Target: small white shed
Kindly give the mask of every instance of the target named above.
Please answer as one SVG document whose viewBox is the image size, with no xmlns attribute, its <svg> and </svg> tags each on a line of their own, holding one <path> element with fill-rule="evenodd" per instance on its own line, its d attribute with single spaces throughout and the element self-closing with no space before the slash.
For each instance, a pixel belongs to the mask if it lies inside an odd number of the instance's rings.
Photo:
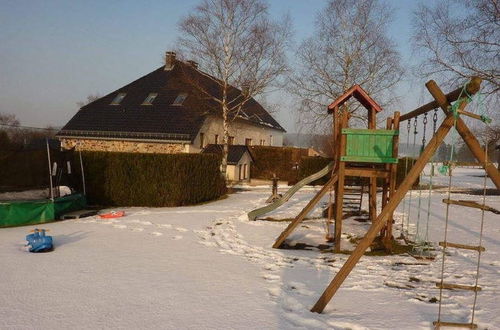
<svg viewBox="0 0 500 330">
<path fill-rule="evenodd" d="M 228 145 L 228 161 L 226 173 L 227 179 L 228 181 L 239 182 L 245 182 L 250 181 L 251 166 L 254 160 L 250 151 L 248 147 L 244 145 Z M 202 151 L 202 153 L 213 153 L 222 154 L 223 145 L 217 144 L 208 144 Z"/>
</svg>

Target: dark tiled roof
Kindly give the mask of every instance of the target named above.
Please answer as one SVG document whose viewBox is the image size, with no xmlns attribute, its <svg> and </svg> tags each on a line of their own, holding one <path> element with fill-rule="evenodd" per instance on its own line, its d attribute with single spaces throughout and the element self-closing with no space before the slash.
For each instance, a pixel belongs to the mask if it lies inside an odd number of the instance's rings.
<svg viewBox="0 0 500 330">
<path fill-rule="evenodd" d="M 228 164 L 233 165 L 237 164 L 245 153 L 247 151 L 250 156 L 253 162 L 254 160 L 252 154 L 246 145 L 228 145 Z M 223 145 L 219 144 L 208 144 L 202 151 L 202 153 L 211 153 L 222 154 L 223 149 Z"/>
<path fill-rule="evenodd" d="M 221 111 L 215 102 L 204 95 L 195 87 L 192 81 L 196 79 L 197 83 L 212 95 L 220 94 L 217 83 L 209 76 L 180 61 L 176 61 L 174 68 L 167 72 L 163 66 L 152 72 L 121 88 L 81 108 L 79 112 L 61 129 L 57 136 L 89 137 L 104 138 L 190 141 L 194 140 L 207 115 L 221 116 Z M 285 131 L 259 103 L 251 98 L 244 107 L 244 112 L 248 117 L 237 119 L 247 121 L 254 124 Z M 171 105 L 180 93 L 187 93 L 188 96 L 181 106 Z M 150 93 L 159 93 L 152 105 L 141 105 Z M 126 93 L 125 97 L 118 106 L 110 104 L 119 93 Z M 241 95 L 240 90 L 234 89 L 230 92 L 234 95 Z"/>
</svg>

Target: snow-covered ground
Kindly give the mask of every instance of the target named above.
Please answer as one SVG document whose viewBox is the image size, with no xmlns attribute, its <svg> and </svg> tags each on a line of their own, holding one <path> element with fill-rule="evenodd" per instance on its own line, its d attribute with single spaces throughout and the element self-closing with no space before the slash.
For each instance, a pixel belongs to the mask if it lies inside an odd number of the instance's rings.
<svg viewBox="0 0 500 330">
<path fill-rule="evenodd" d="M 437 316 L 438 304 L 430 302 L 440 294 L 434 283 L 439 280 L 441 269 L 441 254 L 433 262 L 417 260 L 407 255 L 363 257 L 322 314 L 310 313 L 310 309 L 346 259 L 347 255 L 305 250 L 275 250 L 270 247 L 277 236 L 286 226 L 287 222 L 248 221 L 245 213 L 263 204 L 271 189 L 259 187 L 231 195 L 226 199 L 194 207 L 164 208 L 126 208 L 126 217 L 109 220 L 90 218 L 51 223 L 41 226 L 50 229 L 55 242 L 55 250 L 49 253 L 34 254 L 23 251 L 24 237 L 34 226 L 0 229 L 0 329 L 132 328 L 193 329 L 429 329 Z M 482 256 L 479 284 L 483 289 L 479 294 L 475 321 L 482 328 L 495 329 L 500 322 L 500 308 L 496 297 L 500 292 L 500 216 L 486 211 L 483 244 L 487 251 Z M 450 210 L 449 242 L 477 245 L 481 210 L 452 206 Z M 447 249 L 445 278 L 447 282 L 474 285 L 477 252 Z M 469 320 L 473 294 L 469 291 L 445 291 L 443 302 L 443 320 L 461 322 Z M 429 227 L 430 241 L 437 242 L 443 239 L 446 191 L 433 191 Z M 286 204 L 268 216 L 276 218 L 293 218 L 319 188 L 304 188 Z M 298 242 L 321 241 L 324 236 L 323 220 L 307 220 L 290 239 Z M 456 169 L 454 187 L 482 188 L 481 169 Z M 344 236 L 361 235 L 369 224 L 345 220 Z M 412 191 L 411 232 L 416 230 L 418 191 Z M 427 216 L 427 191 L 422 191 L 421 231 Z M 500 209 L 500 196 L 487 196 L 486 204 Z M 452 199 L 467 199 L 481 201 L 481 196 L 453 194 Z M 396 230 L 401 226 L 403 204 L 396 214 Z M 434 182 L 446 183 L 446 177 L 437 177 Z M 319 215 L 321 210 L 315 210 L 311 216 Z"/>
</svg>

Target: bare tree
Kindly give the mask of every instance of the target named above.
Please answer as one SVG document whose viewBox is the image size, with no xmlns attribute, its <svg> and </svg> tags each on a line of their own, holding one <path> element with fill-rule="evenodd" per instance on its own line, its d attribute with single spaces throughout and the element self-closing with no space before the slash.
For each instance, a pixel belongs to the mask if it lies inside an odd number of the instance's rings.
<svg viewBox="0 0 500 330">
<path fill-rule="evenodd" d="M 101 95 L 98 93 L 94 94 L 89 94 L 86 99 L 85 101 L 80 101 L 76 102 L 76 106 L 77 105 L 79 110 L 84 106 L 93 102 L 101 98 Z"/>
<path fill-rule="evenodd" d="M 202 94 L 211 99 L 219 106 L 223 119 L 223 157 L 221 169 L 224 176 L 226 171 L 230 121 L 237 117 L 246 103 L 254 97 L 263 93 L 287 70 L 285 51 L 290 35 L 289 19 L 285 18 L 281 21 L 274 21 L 270 19 L 266 3 L 260 0 L 203 0 L 193 11 L 178 24 L 182 35 L 179 39 L 179 46 L 182 53 L 199 63 L 200 67 L 213 78 L 219 89 L 216 93 L 204 90 L 202 86 L 197 86 Z M 242 92 L 234 90 L 238 87 Z"/>
<path fill-rule="evenodd" d="M 3 113 L 0 112 L 0 125 L 4 126 L 3 127 L 3 128 L 8 127 L 17 127 L 20 125 L 20 121 L 17 118 L 15 114 Z M 0 129 L 2 128 L 1 126 Z"/>
<path fill-rule="evenodd" d="M 386 105 L 395 99 L 395 94 L 390 91 L 401 79 L 403 70 L 400 64 L 400 56 L 394 44 L 387 35 L 387 29 L 390 22 L 391 12 L 390 8 L 376 0 L 330 0 L 324 9 L 319 12 L 315 24 L 315 31 L 313 36 L 303 41 L 298 48 L 296 55 L 297 69 L 290 79 L 289 91 L 300 100 L 299 110 L 300 120 L 302 124 L 314 129 L 314 133 L 321 134 L 330 133 L 331 121 L 327 116 L 326 106 L 338 97 L 354 84 L 359 84 L 382 105 Z M 349 110 L 355 118 L 366 114 L 358 113 L 358 104 L 350 104 Z"/>
<path fill-rule="evenodd" d="M 431 3 L 421 3 L 414 14 L 414 22 L 413 44 L 416 51 L 423 56 L 422 62 L 418 68 L 420 75 L 425 76 L 439 75 L 440 79 L 447 78 L 448 85 L 457 85 L 472 76 L 480 76 L 486 83 L 482 89 L 483 93 L 493 94 L 498 92 L 500 87 L 499 77 L 500 73 L 500 8 L 497 0 L 445 0 Z"/>
</svg>

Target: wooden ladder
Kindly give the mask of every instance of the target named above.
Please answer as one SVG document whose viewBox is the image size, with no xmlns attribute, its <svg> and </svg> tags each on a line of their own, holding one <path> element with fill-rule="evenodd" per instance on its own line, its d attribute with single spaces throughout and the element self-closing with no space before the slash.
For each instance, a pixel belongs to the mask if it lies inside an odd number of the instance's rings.
<svg viewBox="0 0 500 330">
<path fill-rule="evenodd" d="M 349 210 L 347 211 L 357 212 L 361 215 L 361 211 L 364 189 L 364 185 L 359 185 L 361 186 L 351 186 L 348 188 L 344 188 L 343 205 Z"/>
<path fill-rule="evenodd" d="M 469 323 L 449 322 L 441 321 L 441 311 L 442 291 L 443 289 L 450 290 L 463 290 L 472 291 L 476 294 L 483 289 L 477 285 L 477 278 L 476 280 L 476 284 L 471 286 L 467 285 L 449 283 L 443 282 L 444 276 L 442 273 L 441 281 L 436 283 L 436 287 L 440 289 L 440 303 L 438 320 L 433 322 L 435 329 L 439 329 L 443 327 L 450 327 L 476 329 L 478 325 L 474 323 L 474 314 L 475 302 L 472 308 L 473 316 L 471 322 Z M 444 272 L 445 259 L 445 250 L 448 248 L 470 250 L 478 252 L 478 268 L 479 266 L 480 254 L 486 249 L 480 245 L 469 245 L 458 243 L 454 243 L 446 241 L 446 232 L 445 234 L 445 241 L 439 242 L 439 244 L 443 249 L 442 271 Z M 443 199 L 442 202 L 449 205 L 457 205 L 479 209 L 487 210 L 486 208 L 480 207 L 482 205 L 476 202 L 464 203 L 456 203 L 452 200 L 448 199 Z M 481 245 L 481 238 L 480 243 Z"/>
</svg>

